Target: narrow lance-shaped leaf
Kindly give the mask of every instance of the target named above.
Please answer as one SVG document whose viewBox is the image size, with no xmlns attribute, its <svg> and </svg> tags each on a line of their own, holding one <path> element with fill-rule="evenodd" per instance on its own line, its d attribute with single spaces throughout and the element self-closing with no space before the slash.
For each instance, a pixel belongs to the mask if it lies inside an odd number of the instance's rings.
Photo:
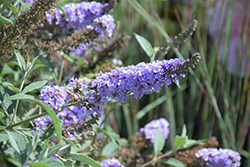
<svg viewBox="0 0 250 167">
<path fill-rule="evenodd" d="M 14 49 L 14 52 L 17 58 L 19 66 L 23 72 L 24 71 L 26 70 L 26 64 L 24 59 L 21 55 L 18 50 Z"/>
<path fill-rule="evenodd" d="M 28 154 L 27 155 L 28 149 L 28 141 L 27 137 L 23 134 L 19 132 L 17 132 L 7 131 L 10 141 L 11 144 L 15 150 L 21 164 L 23 165 L 27 162 Z"/>
<path fill-rule="evenodd" d="M 34 162 L 29 165 L 32 167 L 48 167 L 46 166 L 51 167 L 64 167 L 64 165 L 60 160 L 56 160 L 51 157 L 49 158 L 48 158 L 38 162 Z"/>
<path fill-rule="evenodd" d="M 35 101 L 41 105 L 41 106 L 45 108 L 52 120 L 56 131 L 57 137 L 57 142 L 59 143 L 61 141 L 62 133 L 62 124 L 60 124 L 60 122 L 57 116 L 53 110 L 48 106 L 46 105 L 41 101 L 36 99 Z"/>
<path fill-rule="evenodd" d="M 43 149 L 41 153 L 41 155 L 39 159 L 40 161 L 46 158 L 47 158 L 48 153 L 49 149 L 49 144 L 47 140 L 45 140 L 44 143 Z"/>
<path fill-rule="evenodd" d="M 72 158 L 72 159 L 80 161 L 88 164 L 94 167 L 101 167 L 101 165 L 91 158 L 86 155 L 82 154 L 72 154 L 68 156 L 70 157 L 68 158 Z"/>
<path fill-rule="evenodd" d="M 35 98 L 33 96 L 21 93 L 17 94 L 7 97 L 7 100 L 28 100 L 26 99 L 34 100 Z"/>
<path fill-rule="evenodd" d="M 18 146 L 15 140 L 11 134 L 9 134 L 11 133 L 6 130 L 7 133 L 11 144 L 14 149 L 17 153 L 19 155 L 20 155 L 20 151 Z"/>
<path fill-rule="evenodd" d="M 40 162 L 34 162 L 30 164 L 29 167 L 52 167 L 48 165 Z"/>
<path fill-rule="evenodd" d="M 63 13 L 68 20 L 71 21 L 67 14 L 65 12 L 62 8 L 57 2 L 56 5 L 57 3 L 57 8 L 59 8 Z"/>
<path fill-rule="evenodd" d="M 135 36 L 140 45 L 146 53 L 150 58 L 154 55 L 154 50 L 149 41 L 143 37 L 135 33 L 134 34 Z"/>
<path fill-rule="evenodd" d="M 44 80 L 42 81 L 37 81 L 32 83 L 28 85 L 23 89 L 22 93 L 26 93 L 36 89 L 38 89 L 44 86 L 48 81 Z"/>
<path fill-rule="evenodd" d="M 59 120 L 56 114 L 50 107 L 46 105 L 41 101 L 37 99 L 33 99 L 35 98 L 33 96 L 30 97 L 33 97 L 34 98 L 26 98 L 22 100 L 26 100 L 33 103 L 37 103 L 43 107 L 47 111 L 53 122 L 55 130 L 56 130 L 57 138 L 57 140 L 58 144 L 61 140 L 62 134 L 62 125 Z M 30 96 L 31 95 L 24 95 L 26 96 Z M 21 95 L 20 93 L 19 95 Z"/>
<path fill-rule="evenodd" d="M 2 85 L 4 86 L 8 86 L 12 88 L 16 93 L 19 93 L 20 92 L 19 88 L 16 87 L 12 84 L 8 82 L 3 82 Z"/>
<path fill-rule="evenodd" d="M 154 142 L 154 149 L 155 157 L 157 157 L 158 153 L 162 150 L 165 144 L 165 140 L 164 136 L 159 128 L 158 128 L 155 135 Z"/>
<path fill-rule="evenodd" d="M 8 19 L 3 16 L 0 16 L 0 28 L 4 26 L 4 24 L 6 24 L 8 22 L 12 24 L 14 27 L 14 22 L 12 20 Z"/>
</svg>

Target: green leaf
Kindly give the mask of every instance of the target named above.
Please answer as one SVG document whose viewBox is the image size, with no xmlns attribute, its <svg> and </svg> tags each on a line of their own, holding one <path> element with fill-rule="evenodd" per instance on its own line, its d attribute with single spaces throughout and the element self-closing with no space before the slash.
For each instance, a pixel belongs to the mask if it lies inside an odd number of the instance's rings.
<svg viewBox="0 0 250 167">
<path fill-rule="evenodd" d="M 183 148 L 189 148 L 195 145 L 201 145 L 205 144 L 205 141 L 207 140 L 198 140 L 188 139 L 184 145 L 183 144 Z"/>
<path fill-rule="evenodd" d="M 116 144 L 112 142 L 111 142 L 107 144 L 106 144 L 104 148 L 103 149 L 101 154 L 104 156 L 108 157 L 112 157 L 115 156 L 115 155 L 119 149 L 120 147 Z"/>
<path fill-rule="evenodd" d="M 70 158 L 74 159 L 72 160 L 77 160 L 88 164 L 94 167 L 101 167 L 101 165 L 97 162 L 91 158 L 86 155 L 82 154 L 70 154 L 69 157 Z"/>
<path fill-rule="evenodd" d="M 25 93 L 32 91 L 36 89 L 38 89 L 44 86 L 48 81 L 44 80 L 42 81 L 37 81 L 30 84 L 25 87 L 22 92 L 22 93 L 26 94 Z"/>
<path fill-rule="evenodd" d="M 52 125 L 48 127 L 41 137 L 42 142 L 43 141 L 48 139 L 54 136 L 54 133 L 55 129 L 53 123 Z"/>
<path fill-rule="evenodd" d="M 15 14 L 18 12 L 17 7 L 11 4 L 10 4 L 12 8 L 12 13 L 16 13 Z"/>
<path fill-rule="evenodd" d="M 157 161 L 163 163 L 176 167 L 187 167 L 185 165 L 176 159 L 174 158 L 171 158 L 167 159 L 162 159 L 159 161 Z"/>
<path fill-rule="evenodd" d="M 112 132 L 108 132 L 105 130 L 99 127 L 97 129 L 102 132 L 106 135 L 107 135 L 111 138 L 112 142 L 118 146 L 119 148 L 120 146 L 120 145 L 118 141 L 119 139 L 119 135 L 115 134 L 117 133 Z"/>
<path fill-rule="evenodd" d="M 3 82 L 2 85 L 4 86 L 8 86 L 12 88 L 16 93 L 19 93 L 20 92 L 19 88 L 16 87 L 12 84 L 8 82 Z"/>
<path fill-rule="evenodd" d="M 143 37 L 135 33 L 134 34 L 135 36 L 140 45 L 146 53 L 150 58 L 154 55 L 154 50 L 149 41 Z"/>
<path fill-rule="evenodd" d="M 41 105 L 41 106 L 45 108 L 52 120 L 56 131 L 57 137 L 57 142 L 60 143 L 62 135 L 62 125 L 59 120 L 55 113 L 49 106 L 45 105 L 42 101 L 35 99 L 35 101 Z"/>
<path fill-rule="evenodd" d="M 157 157 L 158 153 L 162 150 L 165 144 L 165 140 L 164 136 L 159 128 L 158 128 L 155 134 L 154 143 L 154 149 L 155 157 Z"/>
<path fill-rule="evenodd" d="M 48 69 L 51 73 L 56 83 L 57 83 L 58 74 L 56 69 L 53 63 L 48 60 L 45 58 L 41 56 L 40 55 L 39 60 L 44 64 L 45 64 Z"/>
<path fill-rule="evenodd" d="M 181 136 L 184 137 L 186 136 L 187 132 L 186 125 L 184 123 Z"/>
<path fill-rule="evenodd" d="M 4 111 L 8 118 L 11 118 L 13 113 L 14 113 L 14 105 L 12 101 L 8 99 L 9 95 L 7 92 L 7 88 L 4 88 L 4 87 L 0 85 L 0 104 L 2 107 Z"/>
<path fill-rule="evenodd" d="M 61 161 L 53 159 L 52 157 L 45 159 L 39 162 L 47 165 L 50 167 L 64 167 L 64 165 Z"/>
<path fill-rule="evenodd" d="M 33 68 L 29 71 L 29 73 L 33 71 L 37 68 L 44 67 L 48 67 L 46 65 L 42 64 L 35 64 Z"/>
<path fill-rule="evenodd" d="M 31 100 L 35 99 L 33 96 L 21 93 L 17 94 L 10 96 L 5 99 L 10 100 L 19 100 L 17 99 L 21 100 L 24 100 L 29 99 Z"/>
<path fill-rule="evenodd" d="M 158 98 L 158 99 L 147 105 L 138 112 L 135 117 L 136 117 L 137 120 L 139 120 L 144 116 L 150 111 L 162 103 L 166 101 L 167 97 L 168 96 L 164 95 Z"/>
<path fill-rule="evenodd" d="M 0 16 L 0 28 L 4 26 L 4 23 L 5 25 L 8 21 L 9 22 L 14 26 L 14 22 L 12 20 L 8 19 L 3 16 Z"/>
<path fill-rule="evenodd" d="M 186 144 L 187 138 L 186 136 L 184 137 L 176 135 L 174 145 L 175 149 L 176 148 L 184 146 L 185 142 Z"/>
<path fill-rule="evenodd" d="M 47 111 L 53 122 L 54 127 L 56 131 L 57 137 L 57 142 L 60 143 L 62 136 L 62 122 L 61 124 L 55 112 L 48 106 L 44 104 L 41 100 L 35 99 L 32 95 L 31 97 L 33 97 L 33 99 L 29 98 L 27 98 L 23 99 L 33 103 L 36 103 L 42 106 Z"/>
<path fill-rule="evenodd" d="M 33 136 L 29 136 L 29 141 L 27 147 L 27 157 L 25 163 L 24 167 L 26 164 L 26 167 L 30 156 L 35 149 L 36 149 L 39 139 L 39 133 L 37 133 Z"/>
<path fill-rule="evenodd" d="M 26 136 L 21 133 L 17 132 L 7 131 L 10 141 L 10 142 L 16 153 L 19 159 L 19 160 L 23 166 L 25 164 L 28 157 L 27 153 L 28 141 L 26 137 Z"/>
<path fill-rule="evenodd" d="M 28 71 L 31 72 L 31 70 L 34 70 L 33 65 L 34 67 L 34 64 L 36 61 L 40 56 L 41 55 L 37 56 L 32 60 L 32 61 L 28 68 Z M 36 68 L 37 68 L 37 67 L 36 66 Z"/>
<path fill-rule="evenodd" d="M 44 163 L 38 162 L 33 162 L 28 166 L 31 167 L 52 167 Z"/>
<path fill-rule="evenodd" d="M 177 88 L 181 88 L 180 83 L 179 85 L 179 81 L 178 79 L 176 83 L 175 84 L 179 87 Z"/>
<path fill-rule="evenodd" d="M 31 144 L 33 148 L 33 152 L 34 151 L 38 143 L 39 139 L 39 133 L 37 133 L 33 136 L 32 141 L 32 143 Z"/>
<path fill-rule="evenodd" d="M 0 7 L 0 15 L 2 15 L 5 9 L 14 1 L 16 0 L 1 0 L 0 3 L 1 4 Z"/>
<path fill-rule="evenodd" d="M 56 154 L 61 147 L 62 149 L 63 145 L 62 144 L 58 144 L 52 147 L 50 147 L 48 152 L 47 157 L 51 157 L 51 156 Z"/>
<path fill-rule="evenodd" d="M 23 72 L 24 71 L 26 70 L 26 64 L 24 59 L 21 55 L 18 50 L 14 49 L 14 52 L 17 58 L 19 66 Z"/>
<path fill-rule="evenodd" d="M 6 130 L 7 133 L 11 144 L 13 148 L 14 148 L 18 155 L 20 155 L 20 151 L 18 146 L 13 136 L 11 135 L 13 134 L 9 134 L 11 133 Z"/>
<path fill-rule="evenodd" d="M 80 65 L 84 64 L 85 60 L 84 58 L 80 58 L 78 61 L 78 65 Z"/>
<path fill-rule="evenodd" d="M 87 149 L 89 146 L 90 148 L 90 146 L 92 142 L 92 140 L 85 140 L 83 144 L 79 147 L 73 146 L 70 147 L 70 153 L 74 154 L 78 152 L 79 151 L 81 151 Z"/>
<path fill-rule="evenodd" d="M 4 65 L 0 74 L 1 78 L 2 77 L 6 74 L 13 74 L 18 73 L 18 72 L 12 69 L 9 65 L 5 64 Z"/>
<path fill-rule="evenodd" d="M 6 131 L 2 131 L 1 133 L 0 131 L 0 142 L 4 141 L 9 139 L 9 137 Z"/>
<path fill-rule="evenodd" d="M 41 153 L 41 155 L 39 159 L 39 161 L 40 161 L 48 157 L 49 145 L 48 141 L 46 140 L 45 139 L 43 149 Z"/>
</svg>

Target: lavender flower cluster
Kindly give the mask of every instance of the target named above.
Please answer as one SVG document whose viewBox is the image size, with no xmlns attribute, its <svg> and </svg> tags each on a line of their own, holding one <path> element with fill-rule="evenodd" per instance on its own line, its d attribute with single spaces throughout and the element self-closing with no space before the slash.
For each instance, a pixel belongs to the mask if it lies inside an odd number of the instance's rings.
<svg viewBox="0 0 250 167">
<path fill-rule="evenodd" d="M 117 159 L 113 157 L 114 158 L 109 158 L 102 161 L 101 164 L 102 167 L 123 167 L 123 166 L 119 161 L 118 159 L 117 161 Z"/>
<path fill-rule="evenodd" d="M 153 145 L 154 141 L 155 135 L 158 128 L 159 128 L 163 135 L 166 140 L 170 131 L 169 130 L 169 122 L 164 118 L 159 118 L 161 119 L 151 121 L 151 122 L 145 125 L 145 127 L 140 129 L 140 132 L 143 132 L 145 135 L 146 139 L 150 139 L 150 140 Z"/>
<path fill-rule="evenodd" d="M 221 149 L 220 147 L 219 151 L 217 148 L 203 148 L 199 150 L 198 151 L 195 155 L 201 161 L 200 164 L 201 166 L 212 167 L 239 167 L 240 165 L 240 160 L 241 158 L 238 152 L 233 151 L 229 149 Z"/>
<path fill-rule="evenodd" d="M 48 125 L 52 124 L 52 121 L 50 117 L 46 118 L 44 117 L 40 117 L 36 119 L 33 121 L 33 122 L 35 129 L 30 133 L 35 134 L 37 132 L 39 132 L 40 136 L 42 134 L 41 131 L 43 131 L 47 126 L 48 128 Z"/>
<path fill-rule="evenodd" d="M 78 30 L 84 29 L 96 30 L 97 33 L 99 33 L 99 38 L 102 38 L 111 37 L 115 28 L 116 25 L 115 25 L 113 16 L 107 14 L 106 9 L 109 5 L 108 3 L 102 4 L 98 2 L 93 1 L 91 2 L 69 3 L 64 6 L 63 9 L 69 18 L 71 20 L 68 20 L 61 10 L 57 8 L 55 8 L 46 14 L 48 24 L 53 25 L 55 24 L 59 26 L 54 27 L 53 32 L 55 34 L 61 32 L 66 33 L 73 29 Z M 84 54 L 84 50 L 86 50 L 88 46 L 92 45 L 95 42 L 89 42 L 87 43 L 83 43 L 81 44 L 77 47 L 72 47 L 71 50 L 72 53 L 81 56 L 85 55 Z"/>
</svg>

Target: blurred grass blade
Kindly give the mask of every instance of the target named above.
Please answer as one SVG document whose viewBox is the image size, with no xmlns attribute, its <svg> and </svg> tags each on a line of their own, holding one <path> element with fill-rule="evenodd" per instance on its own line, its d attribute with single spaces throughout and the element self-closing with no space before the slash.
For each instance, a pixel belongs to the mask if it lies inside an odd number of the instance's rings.
<svg viewBox="0 0 250 167">
<path fill-rule="evenodd" d="M 150 111 L 165 101 L 166 101 L 167 98 L 166 95 L 164 95 L 162 96 L 156 100 L 149 104 L 143 108 L 137 113 L 135 117 L 136 117 L 137 120 L 139 120 L 144 116 Z"/>
<path fill-rule="evenodd" d="M 169 116 L 170 130 L 169 138 L 170 140 L 171 149 L 172 149 L 176 148 L 174 146 L 175 139 L 174 139 L 176 134 L 176 130 L 175 117 L 173 103 L 172 95 L 171 90 L 166 88 L 166 93 L 167 99 L 165 108 L 167 109 L 167 112 Z"/>
</svg>

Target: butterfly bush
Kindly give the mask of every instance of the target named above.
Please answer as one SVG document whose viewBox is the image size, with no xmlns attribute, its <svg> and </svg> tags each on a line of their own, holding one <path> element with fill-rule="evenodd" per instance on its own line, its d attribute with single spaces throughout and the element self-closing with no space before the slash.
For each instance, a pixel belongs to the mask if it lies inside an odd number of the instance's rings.
<svg viewBox="0 0 250 167">
<path fill-rule="evenodd" d="M 71 78 L 68 85 L 64 87 L 54 86 L 44 86 L 39 97 L 42 101 L 53 109 L 60 110 L 68 104 L 72 102 L 80 102 L 86 109 L 86 115 L 97 114 L 102 114 L 103 110 L 102 106 L 111 98 L 116 99 L 117 102 L 125 102 L 130 95 L 133 95 L 134 98 L 140 98 L 146 95 L 152 94 L 154 92 L 158 92 L 164 84 L 167 88 L 172 82 L 177 83 L 178 77 L 180 76 L 184 77 L 190 67 L 194 67 L 194 66 L 200 58 L 199 54 L 194 54 L 191 58 L 184 61 L 178 58 L 167 60 L 159 61 L 155 61 L 151 63 L 140 63 L 136 65 L 132 65 L 127 67 L 118 67 L 113 70 L 109 72 L 104 73 L 100 72 L 95 79 L 91 80 L 86 78 L 79 79 Z"/>
<path fill-rule="evenodd" d="M 123 167 L 123 166 L 119 161 L 118 159 L 117 161 L 117 159 L 113 157 L 114 158 L 109 158 L 102 161 L 101 164 L 102 167 Z"/>
<path fill-rule="evenodd" d="M 185 75 L 191 67 L 194 67 L 200 58 L 199 54 L 194 54 L 189 60 L 189 58 L 184 61 L 178 58 L 168 60 L 156 61 L 149 63 L 140 63 L 136 65 L 132 65 L 127 67 L 118 67 L 111 71 L 104 73 L 100 72 L 95 79 L 82 78 L 78 79 L 74 77 L 71 78 L 66 86 L 53 86 L 47 85 L 42 88 L 39 98 L 48 106 L 55 110 L 62 111 L 57 114 L 58 117 L 63 117 L 64 122 L 63 125 L 63 130 L 68 131 L 71 127 L 75 127 L 75 132 L 74 130 L 70 132 L 69 136 L 75 135 L 84 122 L 82 121 L 90 116 L 102 115 L 103 111 L 103 106 L 110 98 L 116 99 L 117 102 L 125 102 L 131 94 L 135 98 L 140 98 L 147 94 L 151 94 L 160 90 L 163 85 L 167 87 L 174 82 L 176 84 L 179 76 L 185 77 Z M 163 134 L 166 139 L 169 132 L 168 127 L 168 122 L 160 118 L 157 125 L 161 128 L 165 127 Z M 35 130 L 43 130 L 48 120 L 46 119 L 42 119 L 40 120 L 35 120 L 37 126 Z M 144 129 L 149 129 L 147 125 Z"/>
<path fill-rule="evenodd" d="M 203 148 L 199 150 L 198 151 L 195 155 L 200 160 L 200 164 L 201 166 L 214 167 L 239 167 L 240 165 L 240 160 L 241 158 L 238 152 L 233 151 L 230 149 L 225 149 L 219 148 L 221 149 L 213 148 Z"/>
<path fill-rule="evenodd" d="M 159 118 L 161 119 L 151 121 L 151 122 L 145 125 L 145 127 L 140 129 L 140 132 L 143 132 L 145 135 L 146 139 L 150 139 L 151 143 L 154 143 L 154 140 L 157 129 L 159 128 L 163 135 L 166 140 L 170 131 L 169 130 L 169 122 L 164 118 Z"/>
</svg>

